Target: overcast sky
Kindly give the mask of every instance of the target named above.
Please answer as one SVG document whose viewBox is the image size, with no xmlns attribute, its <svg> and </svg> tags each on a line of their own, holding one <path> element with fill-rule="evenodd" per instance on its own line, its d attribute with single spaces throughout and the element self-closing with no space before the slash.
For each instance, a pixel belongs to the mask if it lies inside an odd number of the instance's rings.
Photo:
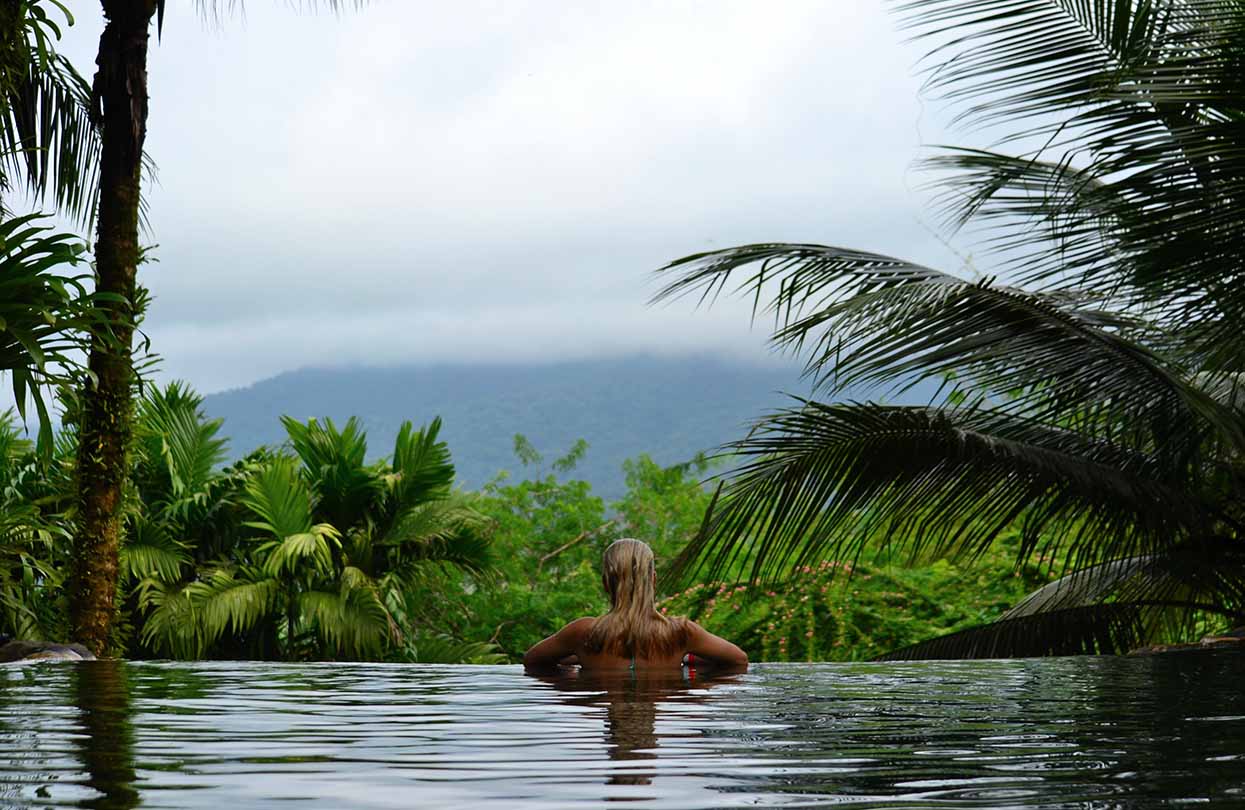
<svg viewBox="0 0 1245 810">
<path fill-rule="evenodd" d="M 919 97 L 918 45 L 906 44 L 880 0 L 749 2 L 429 2 L 375 0 L 364 10 L 340 15 L 299 13 L 283 1 L 248 0 L 245 13 L 213 26 L 196 17 L 193 0 L 170 0 L 162 40 L 151 40 L 148 152 L 159 166 L 159 185 L 147 191 L 157 263 L 140 272 L 155 297 L 146 328 L 163 360 L 163 376 L 187 379 L 203 393 L 234 387 L 302 366 L 553 359 L 648 351 L 764 355 L 765 329 L 750 327 L 743 302 L 697 312 L 690 301 L 648 308 L 656 266 L 689 253 L 755 241 L 810 241 L 860 247 L 955 269 L 958 260 L 934 237 L 922 176 L 910 168 L 921 144 L 947 141 L 938 109 Z M 90 76 L 102 21 L 96 2 L 75 2 L 79 16 L 62 49 Z"/>
</svg>

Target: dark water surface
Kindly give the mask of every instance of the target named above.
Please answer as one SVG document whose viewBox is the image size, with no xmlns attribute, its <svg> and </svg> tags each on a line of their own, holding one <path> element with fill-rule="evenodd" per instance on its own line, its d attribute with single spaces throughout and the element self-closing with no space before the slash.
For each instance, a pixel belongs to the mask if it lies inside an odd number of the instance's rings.
<svg viewBox="0 0 1245 810">
<path fill-rule="evenodd" d="M 593 806 L 612 800 L 669 808 L 764 806 L 1139 808 L 1196 803 L 1245 806 L 1245 655 L 1218 653 L 1149 658 L 755 666 L 750 674 L 717 680 L 537 680 L 512 667 L 125 663 L 37 664 L 0 669 L 0 807 L 184 808 L 495 807 L 503 808 Z"/>
</svg>

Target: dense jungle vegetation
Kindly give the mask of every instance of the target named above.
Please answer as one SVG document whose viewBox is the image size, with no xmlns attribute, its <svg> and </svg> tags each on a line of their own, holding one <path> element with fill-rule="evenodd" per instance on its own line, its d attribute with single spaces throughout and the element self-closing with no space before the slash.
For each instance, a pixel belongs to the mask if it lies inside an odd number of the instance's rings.
<svg viewBox="0 0 1245 810">
<path fill-rule="evenodd" d="M 766 416 L 730 448 L 732 469 L 713 495 L 699 487 L 705 460 L 664 468 L 641 456 L 628 462 L 626 495 L 607 504 L 573 476 L 585 445 L 548 464 L 527 440 L 516 439 L 517 463 L 537 473 L 461 492 L 439 421 L 402 424 L 383 462 L 371 462 L 360 423 L 282 419 L 286 439 L 225 467 L 220 425 L 203 417 L 200 398 L 184 386 L 150 387 L 134 334 L 148 300 L 138 278 L 147 104 L 147 45 L 165 0 L 101 0 L 106 27 L 90 84 L 54 48 L 69 8 L 56 0 L 18 0 L 0 11 L 0 365 L 37 437 L 32 446 L 7 416 L 0 440 L 0 627 L 21 636 L 72 637 L 97 651 L 131 656 L 489 660 L 513 655 L 569 618 L 604 609 L 594 567 L 602 545 L 626 534 L 653 541 L 670 576 L 666 611 L 691 612 L 762 659 L 895 655 L 975 657 L 1112 652 L 1245 622 L 1245 348 L 1240 331 L 1245 230 L 1245 10 L 1239 0 L 910 0 L 897 6 L 904 23 L 929 45 L 929 85 L 998 137 L 990 148 L 944 149 L 931 160 L 951 229 L 974 230 L 994 275 L 942 271 L 883 254 L 819 244 L 761 243 L 687 256 L 664 267 L 662 298 L 740 291 L 776 323 L 772 342 L 802 359 L 815 390 L 809 399 Z M 8 206 L 14 189 L 96 233 L 88 272 L 82 242 Z M 856 383 L 903 391 L 914 384 L 945 386 L 945 398 L 920 405 L 838 401 Z M 46 405 L 56 389 L 65 430 L 54 437 Z"/>
<path fill-rule="evenodd" d="M 119 609 L 110 648 L 127 657 L 484 662 L 515 661 L 526 648 L 572 619 L 608 609 L 599 581 L 600 551 L 617 537 L 638 536 L 651 542 L 663 565 L 675 557 L 699 527 L 712 494 L 698 482 L 712 471 L 706 458 L 664 468 L 643 454 L 625 463 L 625 497 L 608 504 L 574 473 L 591 449 L 583 441 L 548 462 L 522 435 L 515 438 L 515 475 L 502 474 L 475 493 L 454 489 L 454 467 L 437 419 L 420 428 L 404 423 L 386 459 L 368 463 L 367 437 L 354 421 L 284 419 L 285 443 L 256 449 L 228 467 L 220 420 L 205 418 L 200 398 L 181 384 L 148 389 L 137 407 L 136 446 L 126 494 Z M 697 616 L 709 627 L 738 640 L 755 660 L 834 660 L 863 658 L 989 618 L 1044 578 L 1037 569 L 1012 572 L 1014 549 L 1003 547 L 972 568 L 960 568 L 944 561 L 916 568 L 862 561 L 850 579 L 829 561 L 799 572 L 785 582 L 759 586 L 707 583 L 669 595 L 662 609 Z M 76 435 L 71 428 L 59 435 L 54 454 L 40 456 L 10 414 L 0 421 L 0 630 L 21 638 L 65 638 L 68 634 L 66 575 L 74 512 L 72 482 Z"/>
</svg>

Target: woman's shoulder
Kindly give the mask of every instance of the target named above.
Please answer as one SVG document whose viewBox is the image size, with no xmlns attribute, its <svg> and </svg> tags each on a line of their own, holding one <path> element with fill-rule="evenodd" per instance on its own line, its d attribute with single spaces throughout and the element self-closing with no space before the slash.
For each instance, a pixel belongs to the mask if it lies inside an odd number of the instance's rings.
<svg viewBox="0 0 1245 810">
<path fill-rule="evenodd" d="M 565 626 L 561 632 L 574 637 L 586 637 L 590 632 L 597 620 L 597 617 L 582 617 L 572 621 Z"/>
</svg>

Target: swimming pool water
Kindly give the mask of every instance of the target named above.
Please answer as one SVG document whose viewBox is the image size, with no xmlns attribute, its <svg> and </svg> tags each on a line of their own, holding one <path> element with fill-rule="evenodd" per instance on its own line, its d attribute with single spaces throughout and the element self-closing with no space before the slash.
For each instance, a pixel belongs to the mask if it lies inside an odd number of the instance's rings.
<svg viewBox="0 0 1245 810">
<path fill-rule="evenodd" d="M 514 808 L 595 806 L 617 800 L 664 808 L 852 805 L 856 807 L 1139 808 L 1207 802 L 1245 806 L 1245 654 L 1207 653 L 1146 658 L 1088 658 L 970 662 L 757 665 L 746 675 L 715 680 L 641 677 L 536 679 L 513 667 L 457 667 L 425 665 L 93 662 L 0 668 L 0 807 L 193 808 L 489 807 Z"/>
</svg>

